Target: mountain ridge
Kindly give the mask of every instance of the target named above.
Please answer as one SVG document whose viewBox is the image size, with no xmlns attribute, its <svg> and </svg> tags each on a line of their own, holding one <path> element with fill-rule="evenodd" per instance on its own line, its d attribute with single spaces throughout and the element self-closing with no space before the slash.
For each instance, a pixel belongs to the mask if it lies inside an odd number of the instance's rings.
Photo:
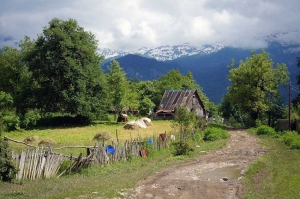
<svg viewBox="0 0 300 199">
<path fill-rule="evenodd" d="M 134 54 L 146 57 L 153 58 L 159 61 L 168 61 L 187 56 L 191 56 L 199 54 L 206 54 L 215 53 L 226 47 L 239 48 L 233 45 L 225 45 L 220 42 L 213 44 L 207 45 L 203 45 L 198 48 L 188 43 L 184 43 L 180 45 L 166 45 L 153 48 L 145 47 L 140 48 L 134 51 L 115 51 L 108 48 L 98 49 L 98 53 L 103 56 L 107 59 L 112 59 L 124 56 L 130 54 Z M 267 46 L 273 42 L 278 42 L 283 46 L 287 46 L 295 44 L 300 44 L 300 30 L 295 30 L 290 32 L 278 32 L 272 33 L 268 35 L 259 36 L 255 37 L 255 40 L 260 41 Z M 244 47 L 240 49 L 245 49 Z M 297 41 L 296 43 L 293 41 Z"/>
<path fill-rule="evenodd" d="M 203 88 L 203 92 L 207 95 L 210 100 L 217 104 L 221 102 L 223 96 L 227 91 L 227 87 L 231 84 L 227 79 L 229 73 L 229 69 L 227 66 L 231 64 L 232 57 L 234 59 L 236 64 L 238 64 L 240 60 L 244 60 L 248 57 L 251 57 L 251 50 L 231 47 L 225 47 L 215 53 L 203 54 L 197 54 L 190 56 L 183 56 L 173 60 L 163 61 L 158 61 L 152 58 L 148 58 L 135 54 L 131 54 L 116 58 L 126 73 L 128 78 L 131 78 L 143 80 L 152 80 L 166 73 L 171 69 L 178 69 L 184 76 L 188 70 L 192 72 L 197 83 Z M 270 54 L 270 57 L 274 63 L 285 63 L 287 66 L 290 73 L 290 79 L 293 85 L 297 85 L 296 76 L 299 72 L 297 67 L 296 58 L 300 52 L 300 45 L 292 44 L 294 45 L 283 45 L 278 42 L 271 42 L 267 48 L 256 49 L 256 53 L 260 53 L 262 49 Z M 287 92 L 285 87 L 280 87 L 280 91 L 284 97 Z M 103 66 L 104 70 L 111 63 L 107 62 Z M 296 93 L 294 93 L 292 97 L 295 97 Z"/>
</svg>

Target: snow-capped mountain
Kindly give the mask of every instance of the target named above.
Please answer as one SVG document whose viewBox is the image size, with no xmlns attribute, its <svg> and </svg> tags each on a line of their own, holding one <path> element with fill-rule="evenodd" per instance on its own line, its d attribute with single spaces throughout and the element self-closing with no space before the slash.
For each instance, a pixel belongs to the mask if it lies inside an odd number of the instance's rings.
<svg viewBox="0 0 300 199">
<path fill-rule="evenodd" d="M 99 49 L 99 54 L 103 56 L 107 59 L 115 57 L 121 57 L 130 54 L 134 54 L 146 57 L 153 58 L 159 61 L 173 60 L 180 57 L 185 56 L 189 56 L 197 54 L 207 54 L 221 50 L 224 46 L 220 44 L 212 45 L 205 45 L 201 47 L 203 48 L 197 48 L 192 46 L 188 43 L 183 43 L 185 44 L 170 46 L 172 45 L 167 45 L 154 48 L 149 48 L 145 47 L 141 48 L 134 52 L 126 51 L 113 51 L 107 48 L 103 49 Z"/>
<path fill-rule="evenodd" d="M 99 49 L 99 54 L 103 56 L 107 59 L 121 57 L 130 54 L 134 54 L 150 58 L 153 58 L 159 61 L 173 60 L 180 57 L 187 56 L 191 56 L 197 54 L 207 54 L 214 53 L 219 51 L 225 47 L 231 47 L 229 46 L 225 46 L 219 43 L 212 45 L 204 45 L 200 48 L 196 48 L 188 43 L 185 43 L 181 45 L 173 45 L 175 46 L 168 45 L 152 48 L 144 47 L 132 52 L 128 51 L 113 51 L 107 48 L 103 49 Z M 254 38 L 254 39 L 267 42 L 269 43 L 274 42 L 279 42 L 282 46 L 286 46 L 294 44 L 300 44 L 300 31 L 298 30 L 288 32 L 277 32 L 266 35 L 260 35 Z"/>
</svg>

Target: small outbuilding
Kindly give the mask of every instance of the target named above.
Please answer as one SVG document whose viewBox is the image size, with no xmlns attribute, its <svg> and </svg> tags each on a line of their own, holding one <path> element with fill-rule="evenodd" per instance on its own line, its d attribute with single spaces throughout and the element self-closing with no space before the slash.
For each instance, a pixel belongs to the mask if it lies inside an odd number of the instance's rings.
<svg viewBox="0 0 300 199">
<path fill-rule="evenodd" d="M 208 112 L 205 109 L 204 105 L 198 94 L 197 90 L 165 90 L 159 106 L 157 110 L 154 114 L 154 118 L 157 119 L 173 119 L 177 108 L 182 105 L 186 106 L 188 110 L 192 111 L 193 109 L 196 113 L 196 115 L 205 118 L 206 120 L 208 116 Z"/>
</svg>

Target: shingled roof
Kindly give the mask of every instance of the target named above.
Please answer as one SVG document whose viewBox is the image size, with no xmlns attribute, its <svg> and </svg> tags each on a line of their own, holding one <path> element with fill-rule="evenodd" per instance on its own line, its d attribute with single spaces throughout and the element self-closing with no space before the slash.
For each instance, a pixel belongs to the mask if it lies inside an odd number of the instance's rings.
<svg viewBox="0 0 300 199">
<path fill-rule="evenodd" d="M 175 108 L 183 104 L 187 104 L 185 103 L 189 101 L 194 97 L 197 97 L 202 106 L 203 107 L 204 107 L 203 103 L 202 103 L 196 90 L 165 90 L 164 94 L 160 103 L 158 110 L 161 112 L 161 111 L 166 112 L 170 112 L 175 110 Z"/>
</svg>

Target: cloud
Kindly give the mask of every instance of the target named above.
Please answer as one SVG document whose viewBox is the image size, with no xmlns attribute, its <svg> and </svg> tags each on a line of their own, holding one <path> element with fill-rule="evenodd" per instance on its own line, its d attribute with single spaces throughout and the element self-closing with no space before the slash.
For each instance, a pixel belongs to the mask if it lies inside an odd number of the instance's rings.
<svg viewBox="0 0 300 199">
<path fill-rule="evenodd" d="M 43 27 L 47 26 L 49 21 L 54 18 L 59 18 L 65 20 L 69 18 L 76 19 L 79 25 L 94 34 L 99 41 L 99 48 L 110 48 L 114 50 L 135 50 L 141 47 L 154 47 L 162 45 L 174 45 L 188 42 L 192 45 L 200 47 L 205 44 L 213 44 L 217 42 L 238 47 L 249 48 L 253 48 L 265 46 L 265 42 L 256 39 L 258 35 L 266 35 L 275 32 L 296 30 L 298 26 L 300 15 L 300 5 L 298 0 L 289 0 L 288 3 L 281 0 L 221 0 L 217 1 L 205 0 L 188 0 L 184 1 L 174 0 L 124 0 L 120 1 L 114 0 L 91 0 L 87 1 L 81 0 L 74 1 L 68 0 L 61 1 L 57 0 L 50 1 L 46 0 L 33 0 L 29 1 L 21 0 L 2 0 L 0 10 L 0 34 L 13 36 L 15 38 L 21 40 L 25 35 L 35 38 L 38 34 L 42 33 Z M 290 40 L 295 40 L 299 42 L 299 37 L 291 37 Z"/>
</svg>

